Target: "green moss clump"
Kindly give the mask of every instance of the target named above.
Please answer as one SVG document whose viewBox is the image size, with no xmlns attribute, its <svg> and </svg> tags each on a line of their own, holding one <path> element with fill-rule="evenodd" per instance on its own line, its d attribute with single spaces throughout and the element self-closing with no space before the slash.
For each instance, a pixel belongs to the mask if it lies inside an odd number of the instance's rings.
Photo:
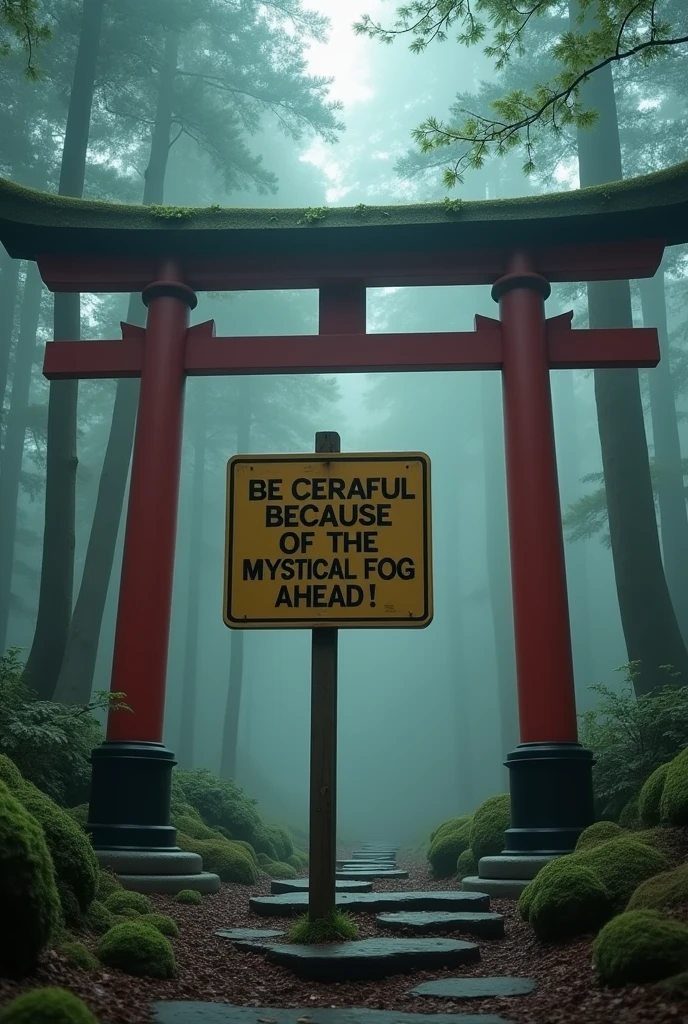
<svg viewBox="0 0 688 1024">
<path fill-rule="evenodd" d="M 80 827 L 85 828 L 88 821 L 89 807 L 88 803 L 84 803 L 71 808 L 67 808 L 66 811 L 70 816 Z"/>
<path fill-rule="evenodd" d="M 233 841 L 233 837 L 229 830 L 221 825 L 215 826 L 215 831 L 228 840 Z"/>
<path fill-rule="evenodd" d="M 631 896 L 627 906 L 627 910 L 648 909 L 663 911 L 675 906 L 688 903 L 688 865 L 684 864 L 678 868 L 658 874 L 641 883 Z"/>
<path fill-rule="evenodd" d="M 287 934 L 287 940 L 292 943 L 305 944 L 315 944 L 357 939 L 359 932 L 357 925 L 351 916 L 345 912 L 336 909 L 333 913 L 324 918 L 313 921 L 306 915 L 302 916 L 292 925 Z"/>
<path fill-rule="evenodd" d="M 134 910 L 143 915 L 147 914 L 151 912 L 151 905 L 149 900 L 144 894 L 123 889 L 122 890 L 111 893 L 104 902 L 105 908 L 114 914 L 120 914 L 125 911 L 130 910 Z"/>
<path fill-rule="evenodd" d="M 68 940 L 61 943 L 58 948 L 61 953 L 65 956 L 69 965 L 85 971 L 94 971 L 99 969 L 100 965 L 97 959 L 88 949 L 83 943 L 77 940 Z"/>
<path fill-rule="evenodd" d="M 660 981 L 678 973 L 688 967 L 688 926 L 652 910 L 633 910 L 616 916 L 601 930 L 593 945 L 593 962 L 599 978 L 603 984 L 614 986 Z"/>
<path fill-rule="evenodd" d="M 146 915 L 142 915 L 139 910 L 135 909 L 132 907 L 124 907 L 116 916 L 117 921 L 136 919 Z"/>
<path fill-rule="evenodd" d="M 641 824 L 639 812 L 639 793 L 626 802 L 620 813 L 619 818 L 619 824 L 622 829 L 627 829 L 631 830 L 639 828 Z"/>
<path fill-rule="evenodd" d="M 155 929 L 165 936 L 175 938 L 179 937 L 179 928 L 175 920 L 167 915 L 154 913 L 145 915 L 144 924 Z"/>
<path fill-rule="evenodd" d="M 271 857 L 275 858 L 275 851 L 255 805 L 232 780 L 220 780 L 207 770 L 197 769 L 192 771 L 175 770 L 173 774 L 174 802 L 175 813 L 184 813 L 184 805 L 191 805 L 193 814 L 200 815 L 204 823 L 214 829 L 221 826 L 229 832 L 234 839 L 248 841 L 257 852 L 261 848 Z"/>
<path fill-rule="evenodd" d="M 470 837 L 470 846 L 475 858 L 478 863 L 482 857 L 499 855 L 503 849 L 505 844 L 504 833 L 510 826 L 510 798 L 508 794 L 503 794 L 487 799 L 476 811 L 472 819 Z"/>
<path fill-rule="evenodd" d="M 451 877 L 455 875 L 457 868 L 457 862 L 459 855 L 469 848 L 471 836 L 471 822 L 468 821 L 451 831 L 440 830 L 431 844 L 427 856 L 433 876 L 438 879 Z"/>
<path fill-rule="evenodd" d="M 272 862 L 269 856 L 261 851 L 256 853 L 256 858 L 257 862 L 260 867 L 264 867 Z"/>
<path fill-rule="evenodd" d="M 292 865 L 276 861 L 265 865 L 261 870 L 272 879 L 283 879 L 281 880 L 293 879 L 297 877 L 297 871 Z"/>
<path fill-rule="evenodd" d="M 244 841 L 240 840 L 232 840 L 235 845 L 243 849 L 248 855 L 254 864 L 258 867 L 258 862 L 256 853 L 252 846 L 248 843 Z"/>
<path fill-rule="evenodd" d="M 182 890 L 176 894 L 176 901 L 181 904 L 188 905 L 199 905 L 203 903 L 203 898 L 201 893 L 193 890 Z"/>
<path fill-rule="evenodd" d="M 671 998 L 678 999 L 684 999 L 688 997 L 688 969 L 668 978 L 659 983 L 658 987 L 663 993 Z"/>
<path fill-rule="evenodd" d="M 584 865 L 594 871 L 609 893 L 615 912 L 620 912 L 625 908 L 633 892 L 645 880 L 669 868 L 669 863 L 663 854 L 646 843 L 623 837 L 614 839 L 576 855 Z"/>
<path fill-rule="evenodd" d="M 662 825 L 684 827 L 688 825 L 688 749 L 686 749 L 669 763 L 660 800 L 660 820 Z"/>
<path fill-rule="evenodd" d="M 638 805 L 641 823 L 647 826 L 655 826 L 660 824 L 660 805 L 665 782 L 670 762 L 666 762 L 653 771 L 644 784 L 639 794 Z"/>
<path fill-rule="evenodd" d="M 591 849 L 609 840 L 617 838 L 623 834 L 623 829 L 613 821 L 599 821 L 585 829 L 581 834 L 577 842 L 576 847 L 577 852 L 584 850 Z"/>
<path fill-rule="evenodd" d="M 597 931 L 611 916 L 613 912 L 611 897 L 604 885 L 593 871 L 579 863 L 562 858 L 545 866 L 523 892 L 519 901 L 519 909 L 532 926 L 536 936 L 541 941 L 554 941 Z"/>
<path fill-rule="evenodd" d="M 456 870 L 457 875 L 462 878 L 468 876 L 477 874 L 478 866 L 471 849 L 470 848 L 463 851 L 457 859 Z"/>
<path fill-rule="evenodd" d="M 277 861 L 283 863 L 287 862 L 289 857 L 294 853 L 294 844 L 292 839 L 287 830 L 279 826 L 273 825 L 267 825 L 266 827 L 277 854 Z"/>
<path fill-rule="evenodd" d="M 205 870 L 215 873 L 225 882 L 230 882 L 247 885 L 253 885 L 257 878 L 256 867 L 246 851 L 234 843 L 218 837 L 214 840 L 201 840 L 178 834 L 177 842 L 181 849 L 197 853 L 202 857 Z"/>
<path fill-rule="evenodd" d="M 147 209 L 153 216 L 159 218 L 176 220 L 188 218 L 199 212 L 197 209 L 190 207 L 182 207 L 159 205 L 150 204 Z"/>
<path fill-rule="evenodd" d="M 4 782 L 0 782 L 0 875 L 2 894 L 2 926 L 0 930 L 0 974 L 7 976 L 20 976 L 30 973 L 35 967 L 41 952 L 49 943 L 57 929 L 60 916 L 60 906 L 53 864 L 43 830 L 38 822 L 10 792 Z"/>
<path fill-rule="evenodd" d="M 216 840 L 222 834 L 217 830 L 205 825 L 200 817 L 196 815 L 182 814 L 174 817 L 173 823 L 176 829 L 183 834 L 195 839 L 205 839 Z"/>
<path fill-rule="evenodd" d="M 118 877 L 112 871 L 105 869 L 101 869 L 98 875 L 96 897 L 98 900 L 103 901 L 109 897 L 112 893 L 123 891 L 123 887 Z"/>
<path fill-rule="evenodd" d="M 472 819 L 472 815 L 461 815 L 447 820 L 441 823 L 430 835 L 430 845 L 442 834 L 452 832 Z"/>
<path fill-rule="evenodd" d="M 97 935 L 101 935 L 107 932 L 116 922 L 115 915 L 110 911 L 106 907 L 100 900 L 94 900 L 83 918 L 82 924 L 87 931 Z"/>
<path fill-rule="evenodd" d="M 173 949 L 168 939 L 157 930 L 141 922 L 130 921 L 117 924 L 101 938 L 97 951 L 98 960 L 106 966 L 119 969 L 131 975 L 164 979 L 172 977 L 175 972 L 175 962 Z"/>
<path fill-rule="evenodd" d="M 67 924 L 77 924 L 80 918 L 95 897 L 99 867 L 88 837 L 72 817 L 32 783 L 23 779 L 10 760 L 0 754 L 0 761 L 7 762 L 11 765 L 12 789 L 13 795 L 38 822 L 42 829 L 53 862 L 64 919 Z M 0 777 L 7 778 L 7 763 L 0 770 Z"/>
<path fill-rule="evenodd" d="M 99 1024 L 97 1019 L 82 1000 L 65 989 L 51 987 L 35 989 L 24 993 L 13 1000 L 0 1011 L 0 1024 Z"/>
</svg>

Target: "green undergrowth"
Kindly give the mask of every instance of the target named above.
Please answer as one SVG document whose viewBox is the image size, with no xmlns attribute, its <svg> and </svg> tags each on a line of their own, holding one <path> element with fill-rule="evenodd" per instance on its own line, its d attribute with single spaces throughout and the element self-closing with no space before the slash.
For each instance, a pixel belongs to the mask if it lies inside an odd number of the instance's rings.
<svg viewBox="0 0 688 1024">
<path fill-rule="evenodd" d="M 344 911 L 336 909 L 324 918 L 311 921 L 307 914 L 299 918 L 291 927 L 287 933 L 287 940 L 292 943 L 305 944 L 317 944 L 357 939 L 359 935 L 358 927 L 352 917 Z"/>
</svg>

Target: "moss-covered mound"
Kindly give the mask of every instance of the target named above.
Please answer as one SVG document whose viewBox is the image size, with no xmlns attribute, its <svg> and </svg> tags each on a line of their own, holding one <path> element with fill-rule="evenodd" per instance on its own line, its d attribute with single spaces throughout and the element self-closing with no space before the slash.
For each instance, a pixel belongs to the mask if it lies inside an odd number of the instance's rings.
<svg viewBox="0 0 688 1024">
<path fill-rule="evenodd" d="M 434 877 L 438 879 L 453 877 L 456 873 L 458 857 L 465 851 L 469 849 L 471 838 L 471 820 L 455 826 L 453 830 L 439 830 L 428 851 L 427 857 Z"/>
<path fill-rule="evenodd" d="M 294 854 L 290 855 L 287 861 L 297 872 L 299 874 L 303 874 L 307 872 L 308 868 L 308 858 L 296 851 Z"/>
<path fill-rule="evenodd" d="M 461 878 L 472 875 L 476 875 L 478 870 L 478 865 L 470 848 L 461 853 L 457 860 L 456 869 L 456 874 Z"/>
<path fill-rule="evenodd" d="M 298 874 L 297 870 L 291 865 L 287 863 L 277 862 L 271 862 L 263 866 L 261 870 L 271 878 L 284 880 L 296 878 Z"/>
<path fill-rule="evenodd" d="M 643 881 L 669 868 L 669 863 L 663 854 L 646 843 L 631 838 L 621 837 L 575 855 L 580 863 L 591 869 L 598 877 L 610 895 L 615 912 L 620 912 L 625 908 L 632 894 Z"/>
<path fill-rule="evenodd" d="M 97 1019 L 83 1001 L 65 989 L 57 988 L 41 988 L 24 993 L 13 1000 L 0 1011 L 0 1024 L 99 1024 Z"/>
<path fill-rule="evenodd" d="M 639 809 L 639 793 L 629 799 L 622 809 L 619 815 L 619 824 L 622 829 L 636 829 L 640 827 L 641 823 Z"/>
<path fill-rule="evenodd" d="M 120 914 L 128 910 L 133 910 L 140 914 L 144 915 L 151 912 L 151 904 L 149 899 L 144 894 L 127 890 L 121 889 L 110 894 L 104 902 L 105 908 L 114 914 Z"/>
<path fill-rule="evenodd" d="M 163 935 L 168 937 L 175 938 L 179 937 L 179 928 L 175 920 L 168 915 L 153 913 L 145 915 L 145 919 L 143 922 L 146 926 L 153 927 Z"/>
<path fill-rule="evenodd" d="M 185 801 L 195 809 L 206 824 L 212 828 L 220 826 L 228 830 L 234 839 L 241 839 L 250 843 L 256 851 L 262 850 L 276 860 L 276 851 L 272 837 L 268 832 L 253 802 L 248 799 L 240 788 L 232 780 L 220 780 L 204 769 L 190 771 L 175 770 L 177 800 L 181 792 Z"/>
<path fill-rule="evenodd" d="M 39 823 L 43 831 L 54 865 L 58 891 L 66 924 L 76 924 L 95 897 L 99 867 L 88 837 L 72 817 L 32 783 L 21 778 L 12 762 L 0 754 L 0 779 L 9 778 L 13 794 Z"/>
<path fill-rule="evenodd" d="M 655 875 L 640 884 L 631 896 L 627 906 L 628 910 L 640 909 L 665 910 L 683 904 L 688 904 L 688 863 L 678 868 Z"/>
<path fill-rule="evenodd" d="M 16 798 L 11 795 L 5 783 L 0 781 L 0 904 L 1 908 L 0 947 L 0 974 L 7 976 L 20 976 L 33 970 L 42 951 L 49 943 L 57 928 L 60 916 L 60 906 L 53 864 L 42 827 Z"/>
<path fill-rule="evenodd" d="M 203 898 L 200 892 L 192 890 L 182 890 L 176 894 L 176 901 L 181 904 L 188 905 L 199 905 L 203 903 Z"/>
<path fill-rule="evenodd" d="M 641 823 L 648 826 L 657 826 L 660 822 L 660 803 L 670 761 L 654 770 L 644 784 L 639 795 L 638 806 Z"/>
<path fill-rule="evenodd" d="M 454 831 L 472 819 L 472 815 L 462 815 L 454 817 L 443 822 L 430 834 L 430 846 L 441 834 Z"/>
<path fill-rule="evenodd" d="M 675 999 L 684 999 L 688 997 L 688 969 L 668 978 L 659 983 L 658 987 L 663 994 Z"/>
<path fill-rule="evenodd" d="M 258 877 L 255 865 L 246 851 L 234 843 L 221 838 L 210 840 L 201 840 L 181 834 L 177 834 L 177 843 L 180 848 L 186 851 L 197 853 L 202 857 L 205 870 L 215 873 L 225 882 L 231 882 L 247 885 L 253 885 Z"/>
<path fill-rule="evenodd" d="M 619 915 L 606 924 L 597 937 L 593 946 L 593 962 L 601 983 L 612 986 L 658 981 L 676 974 L 688 967 L 688 926 L 652 910 L 634 910 Z"/>
<path fill-rule="evenodd" d="M 576 845 L 577 852 L 593 848 L 609 840 L 617 838 L 623 835 L 623 829 L 613 821 L 599 821 L 585 829 L 581 834 Z"/>
<path fill-rule="evenodd" d="M 142 922 L 132 921 L 117 924 L 101 938 L 97 951 L 98 958 L 104 965 L 121 970 L 129 974 L 163 979 L 171 977 L 175 974 L 175 962 L 173 950 L 169 940 L 157 930 Z"/>
<path fill-rule="evenodd" d="M 69 965 L 88 972 L 100 969 L 99 962 L 83 943 L 77 940 L 66 940 L 59 945 L 59 952 L 65 956 Z"/>
<path fill-rule="evenodd" d="M 665 778 L 660 801 L 660 818 L 661 824 L 671 826 L 684 827 L 688 825 L 688 749 L 686 749 L 669 763 Z"/>
<path fill-rule="evenodd" d="M 83 917 L 82 924 L 85 929 L 90 932 L 97 935 L 105 934 L 116 922 L 116 917 L 100 900 L 94 900 Z"/>
<path fill-rule="evenodd" d="M 504 848 L 505 841 L 504 833 L 510 826 L 510 798 L 508 794 L 503 794 L 488 799 L 478 808 L 472 818 L 470 834 L 470 847 L 478 863 L 482 857 L 499 855 Z"/>
<path fill-rule="evenodd" d="M 245 851 L 255 865 L 258 866 L 258 862 L 256 853 L 252 846 L 248 843 L 244 841 L 240 840 L 232 840 L 235 846 L 239 847 Z"/>
<path fill-rule="evenodd" d="M 275 825 L 267 825 L 266 827 L 270 838 L 277 854 L 277 861 L 281 863 L 287 863 L 289 858 L 294 852 L 294 844 L 292 838 L 285 828 Z"/>
<path fill-rule="evenodd" d="M 88 820 L 89 805 L 86 803 L 72 807 L 65 810 L 80 827 L 85 828 Z"/>
<path fill-rule="evenodd" d="M 613 914 L 612 900 L 606 888 L 594 871 L 583 865 L 572 855 L 551 862 L 545 866 L 524 890 L 519 899 L 519 912 L 524 919 L 530 922 L 538 939 L 542 941 L 552 941 L 597 931 Z"/>
<path fill-rule="evenodd" d="M 109 897 L 112 893 L 123 891 L 123 887 L 119 879 L 114 872 L 106 869 L 101 869 L 98 874 L 97 883 L 96 899 L 103 901 Z"/>
</svg>

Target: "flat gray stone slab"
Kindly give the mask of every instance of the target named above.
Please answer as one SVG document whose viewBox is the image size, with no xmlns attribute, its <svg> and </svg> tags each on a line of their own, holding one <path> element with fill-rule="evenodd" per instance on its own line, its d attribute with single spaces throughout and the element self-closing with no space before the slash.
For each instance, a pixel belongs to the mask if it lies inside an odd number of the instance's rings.
<svg viewBox="0 0 688 1024">
<path fill-rule="evenodd" d="M 428 982 L 414 988 L 410 994 L 421 996 L 452 998 L 480 998 L 503 997 L 528 994 L 535 989 L 536 984 L 532 979 L 504 976 L 476 978 L 446 978 Z"/>
<path fill-rule="evenodd" d="M 309 889 L 309 879 L 275 880 L 271 880 L 271 893 L 275 895 L 280 894 L 294 892 L 307 892 Z M 372 891 L 372 882 L 360 879 L 355 880 L 336 880 L 336 892 L 367 893 Z"/>
<path fill-rule="evenodd" d="M 269 940 L 283 936 L 285 932 L 272 929 L 248 928 L 234 928 L 232 929 L 221 929 L 214 932 L 217 936 L 228 939 L 231 941 L 252 941 Z"/>
<path fill-rule="evenodd" d="M 525 887 L 529 884 L 528 880 L 512 879 L 489 879 L 476 876 L 465 876 L 461 882 L 462 890 L 468 892 L 479 891 L 498 898 L 517 900 Z"/>
<path fill-rule="evenodd" d="M 179 874 L 167 875 L 147 874 L 143 875 L 127 874 L 118 873 L 118 878 L 124 889 L 143 893 L 166 894 L 176 895 L 180 891 L 189 889 L 197 891 L 203 894 L 213 894 L 219 891 L 221 886 L 221 881 L 218 875 L 207 872 L 203 872 L 187 875 Z"/>
<path fill-rule="evenodd" d="M 314 1024 L 386 1024 L 510 1024 L 500 1016 L 480 1014 L 422 1014 L 380 1010 L 315 1008 L 311 1005 L 304 1009 L 288 1009 L 235 1006 L 221 1003 L 182 1001 L 161 1001 L 152 1005 L 156 1024 L 256 1024 L 260 1021 L 272 1024 L 297 1024 L 297 1020 L 306 1018 Z"/>
<path fill-rule="evenodd" d="M 433 892 L 377 892 L 355 894 L 345 893 L 336 893 L 336 905 L 349 912 L 379 913 L 398 910 L 419 911 L 444 910 L 461 911 L 484 911 L 489 910 L 490 897 L 483 893 L 454 891 Z M 307 908 L 309 894 L 297 892 L 283 895 L 251 897 L 249 903 L 251 911 L 260 916 L 275 917 L 288 917 L 303 913 Z"/>
<path fill-rule="evenodd" d="M 181 875 L 200 874 L 203 870 L 202 858 L 198 854 L 177 850 L 172 850 L 163 852 L 114 850 L 95 850 L 95 855 L 101 868 L 108 868 L 120 874 L 133 875 Z"/>
<path fill-rule="evenodd" d="M 377 915 L 376 922 L 380 927 L 392 930 L 408 929 L 420 934 L 438 931 L 463 932 L 488 939 L 504 937 L 504 919 L 502 915 L 494 913 L 458 912 L 437 911 L 433 912 L 406 912 Z"/>
<path fill-rule="evenodd" d="M 377 853 L 368 851 L 353 852 L 351 859 L 354 860 L 394 860 L 395 858 L 393 854 L 385 853 Z"/>
<path fill-rule="evenodd" d="M 487 879 L 532 880 L 543 867 L 556 858 L 555 856 L 534 856 L 500 855 L 482 858 L 478 865 L 478 877 Z"/>
<path fill-rule="evenodd" d="M 337 869 L 336 876 L 337 880 L 362 881 L 371 881 L 377 879 L 403 880 L 409 878 L 408 871 L 397 869 L 382 869 L 371 868 L 366 870 L 353 869 L 349 870 L 345 869 Z"/>
<path fill-rule="evenodd" d="M 264 953 L 271 962 L 289 969 L 299 977 L 317 981 L 326 982 L 378 979 L 412 970 L 429 970 L 458 966 L 477 962 L 480 958 L 480 948 L 474 943 L 451 939 L 428 939 L 371 938 L 355 941 L 315 944 L 280 944 L 245 942 L 236 943 L 239 948 Z"/>
</svg>

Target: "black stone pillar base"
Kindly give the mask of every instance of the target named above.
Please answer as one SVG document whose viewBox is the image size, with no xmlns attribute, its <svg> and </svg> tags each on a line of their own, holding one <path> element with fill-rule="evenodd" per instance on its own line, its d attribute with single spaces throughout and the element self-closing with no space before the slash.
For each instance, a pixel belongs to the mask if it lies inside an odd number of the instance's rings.
<svg viewBox="0 0 688 1024">
<path fill-rule="evenodd" d="M 87 828 L 95 849 L 164 851 L 176 849 L 176 831 L 170 822 L 171 773 L 176 761 L 173 753 L 160 743 L 134 742 L 105 742 L 91 752 L 92 781 Z"/>
<path fill-rule="evenodd" d="M 505 833 L 505 855 L 554 855 L 572 852 L 581 832 L 595 820 L 592 777 L 593 753 L 576 743 L 523 743 L 507 756 L 506 765 L 510 772 L 511 826 Z"/>
</svg>

